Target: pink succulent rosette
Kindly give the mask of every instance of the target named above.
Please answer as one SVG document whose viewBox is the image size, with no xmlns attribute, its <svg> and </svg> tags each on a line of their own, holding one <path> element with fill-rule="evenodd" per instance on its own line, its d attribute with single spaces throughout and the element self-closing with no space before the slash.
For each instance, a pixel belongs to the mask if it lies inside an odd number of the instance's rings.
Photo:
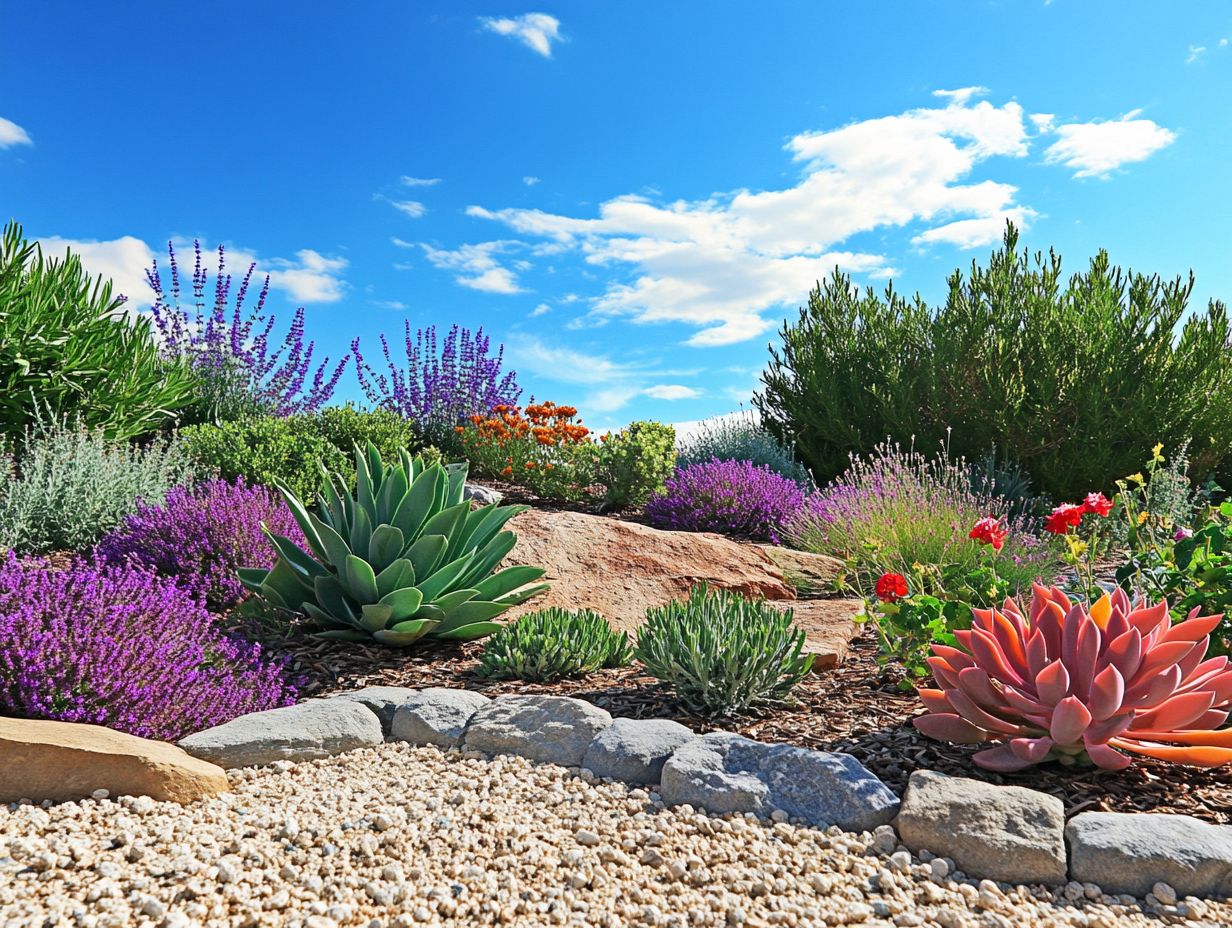
<svg viewBox="0 0 1232 928">
<path fill-rule="evenodd" d="M 999 609 L 975 609 L 972 628 L 955 632 L 961 649 L 934 643 L 929 663 L 939 688 L 918 691 L 929 712 L 913 720 L 917 729 L 932 738 L 960 743 L 1000 742 L 973 755 L 978 766 L 1009 773 L 1051 759 L 1067 764 L 1087 761 L 1106 769 L 1123 769 L 1132 762 L 1126 752 L 1199 767 L 1213 767 L 1232 762 L 1232 728 L 1223 728 L 1232 712 L 1232 668 L 1227 657 L 1206 657 L 1210 634 L 1223 616 L 1198 616 L 1196 608 L 1185 620 L 1172 624 L 1165 601 L 1152 606 L 1131 602 L 1122 589 L 1103 596 L 1090 607 L 1072 603 L 1061 590 L 1035 585 L 1028 615 L 1010 598 Z"/>
</svg>

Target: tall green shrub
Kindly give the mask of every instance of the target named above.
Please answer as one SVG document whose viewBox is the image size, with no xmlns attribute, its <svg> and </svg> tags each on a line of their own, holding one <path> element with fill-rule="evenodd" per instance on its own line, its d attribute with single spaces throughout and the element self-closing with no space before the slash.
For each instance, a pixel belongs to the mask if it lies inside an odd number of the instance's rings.
<svg viewBox="0 0 1232 928">
<path fill-rule="evenodd" d="M 837 272 L 812 292 L 796 323 L 785 324 L 755 402 L 767 427 L 796 446 L 820 482 L 845 470 L 851 454 L 864 454 L 886 439 L 933 448 L 948 435 L 952 453 L 978 460 L 994 445 L 1003 457 L 1021 463 L 1038 489 L 1057 498 L 1079 497 L 1092 490 L 1111 490 L 1114 480 L 1134 471 L 1157 441 L 1174 448 L 1189 440 L 1195 472 L 1227 472 L 1232 460 L 1232 371 L 1226 355 L 1232 343 L 1226 306 L 1217 300 L 1187 315 L 1194 277 L 1166 280 L 1115 268 L 1102 250 L 1083 272 L 1064 280 L 1059 255 L 1017 251 L 1018 233 L 1011 225 L 985 268 L 974 262 L 969 274 L 954 272 L 945 304 L 932 309 L 917 296 L 909 301 L 888 286 L 883 297 L 854 289 L 850 278 Z"/>
<path fill-rule="evenodd" d="M 162 359 L 147 318 L 125 316 L 122 298 L 112 295 L 111 282 L 89 276 L 71 251 L 62 259 L 46 258 L 37 243 L 27 241 L 18 223 L 7 224 L 0 245 L 0 433 L 16 440 L 43 412 L 55 418 L 68 417 L 88 427 L 100 427 L 108 438 L 124 439 L 151 433 L 176 418 L 178 410 L 193 403 L 196 379 L 184 364 Z"/>
</svg>

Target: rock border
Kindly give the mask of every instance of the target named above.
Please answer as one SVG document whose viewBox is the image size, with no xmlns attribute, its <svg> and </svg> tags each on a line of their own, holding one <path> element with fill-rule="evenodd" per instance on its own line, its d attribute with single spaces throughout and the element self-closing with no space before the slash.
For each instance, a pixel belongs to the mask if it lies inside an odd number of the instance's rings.
<svg viewBox="0 0 1232 928">
<path fill-rule="evenodd" d="M 226 767 L 316 759 L 388 739 L 481 755 L 512 754 L 577 770 L 582 776 L 657 788 L 663 803 L 721 814 L 751 814 L 777 822 L 872 833 L 874 850 L 888 856 L 888 871 L 912 867 L 912 853 L 931 867 L 934 877 L 1030 885 L 1064 886 L 1064 895 L 1119 894 L 1143 897 L 1166 913 L 1184 897 L 1232 898 L 1232 825 L 1216 825 L 1177 814 L 1084 812 L 1066 821 L 1058 798 L 1020 786 L 1004 786 L 923 770 L 914 772 L 901 799 L 852 755 L 758 742 L 727 731 L 699 735 L 669 719 L 618 719 L 589 702 L 571 697 L 521 694 L 489 698 L 464 689 L 371 687 L 247 716 L 183 739 L 180 748 Z"/>
</svg>

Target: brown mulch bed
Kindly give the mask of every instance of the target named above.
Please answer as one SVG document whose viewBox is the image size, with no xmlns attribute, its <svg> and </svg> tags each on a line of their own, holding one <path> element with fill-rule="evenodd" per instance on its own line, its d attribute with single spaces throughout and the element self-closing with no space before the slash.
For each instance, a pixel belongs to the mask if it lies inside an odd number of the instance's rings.
<svg viewBox="0 0 1232 928">
<path fill-rule="evenodd" d="M 675 701 L 669 691 L 633 668 L 600 672 L 581 679 L 549 684 L 481 680 L 474 672 L 482 644 L 395 651 L 387 648 L 294 637 L 270 643 L 271 650 L 291 655 L 296 670 L 308 679 L 305 695 L 325 695 L 371 685 L 440 686 L 470 689 L 488 694 L 531 693 L 566 695 L 587 699 L 618 716 L 638 718 L 671 717 L 698 731 L 732 730 L 758 740 L 852 753 L 900 795 L 912 770 L 927 769 L 1045 791 L 1062 798 L 1070 815 L 1085 811 L 1151 811 L 1181 813 L 1219 823 L 1232 823 L 1232 769 L 1204 770 L 1172 766 L 1143 757 L 1126 771 L 1114 772 L 1043 765 L 1018 774 L 1004 775 L 981 770 L 968 760 L 976 748 L 940 743 L 921 736 L 909 722 L 922 709 L 913 693 L 903 693 L 876 667 L 876 642 L 866 628 L 841 668 L 813 675 L 798 689 L 798 705 L 764 710 L 736 719 L 704 719 L 691 714 Z"/>
</svg>

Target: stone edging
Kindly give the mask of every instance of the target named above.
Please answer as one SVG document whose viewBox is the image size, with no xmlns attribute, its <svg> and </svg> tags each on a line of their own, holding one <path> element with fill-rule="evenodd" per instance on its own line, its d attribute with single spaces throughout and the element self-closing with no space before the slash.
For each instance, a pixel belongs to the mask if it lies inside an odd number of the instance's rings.
<svg viewBox="0 0 1232 928">
<path fill-rule="evenodd" d="M 1003 786 L 926 771 L 915 771 L 901 800 L 851 755 L 757 742 L 726 731 L 698 736 L 675 721 L 618 719 L 593 704 L 570 697 L 531 695 L 486 696 L 468 690 L 377 686 L 242 717 L 179 742 L 187 752 L 225 768 L 314 759 L 391 740 L 492 755 L 514 754 L 639 786 L 655 785 L 667 805 L 687 805 L 717 814 L 750 813 L 776 821 L 873 833 L 875 849 L 889 856 L 892 870 L 911 867 L 911 852 L 930 862 L 935 875 L 1023 884 L 1069 884 L 1079 892 L 1146 896 L 1166 910 L 1184 896 L 1232 897 L 1232 828 L 1173 814 L 1085 812 L 1065 822 L 1063 805 L 1058 798 L 1018 786 Z"/>
</svg>

